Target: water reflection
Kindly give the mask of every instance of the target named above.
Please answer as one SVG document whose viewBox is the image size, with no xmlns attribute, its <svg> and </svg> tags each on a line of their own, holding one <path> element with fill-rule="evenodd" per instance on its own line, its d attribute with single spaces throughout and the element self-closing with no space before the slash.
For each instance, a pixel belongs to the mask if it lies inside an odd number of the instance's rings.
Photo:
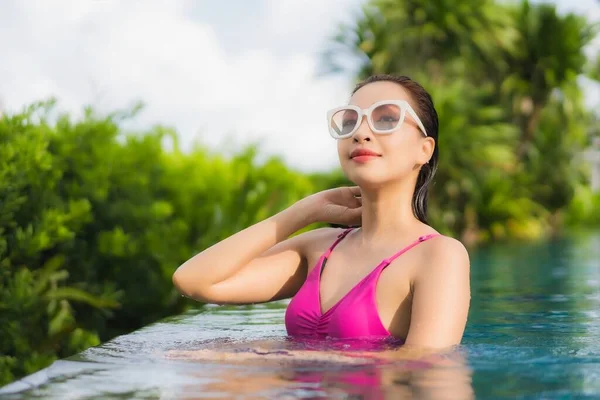
<svg viewBox="0 0 600 400">
<path fill-rule="evenodd" d="M 291 350 L 285 355 L 271 350 L 262 352 L 260 356 L 250 352 L 232 352 L 223 362 L 230 367 L 234 365 L 240 368 L 235 370 L 227 369 L 214 377 L 215 381 L 208 383 L 200 383 L 184 386 L 176 398 L 192 398 L 201 394 L 218 393 L 235 398 L 295 398 L 325 399 L 338 398 L 369 399 L 468 399 L 475 398 L 471 381 L 471 370 L 465 361 L 465 355 L 460 352 L 455 352 L 435 360 L 425 361 L 384 359 L 358 360 L 352 357 L 345 360 L 341 355 L 337 357 L 330 352 L 317 352 L 311 355 L 301 351 Z M 186 358 L 195 362 L 205 361 L 212 358 L 210 353 L 199 351 L 189 351 Z M 369 352 L 370 357 L 377 357 L 377 353 Z"/>
</svg>

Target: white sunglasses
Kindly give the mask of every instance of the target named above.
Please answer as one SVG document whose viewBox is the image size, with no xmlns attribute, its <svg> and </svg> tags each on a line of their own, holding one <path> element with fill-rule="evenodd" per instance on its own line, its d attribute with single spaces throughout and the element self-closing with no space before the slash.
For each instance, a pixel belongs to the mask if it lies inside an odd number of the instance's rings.
<svg viewBox="0 0 600 400">
<path fill-rule="evenodd" d="M 356 132 L 362 122 L 363 116 L 367 116 L 367 121 L 373 133 L 380 134 L 389 134 L 399 129 L 403 123 L 407 112 L 414 120 L 425 136 L 428 136 L 424 127 L 418 116 L 408 102 L 401 100 L 383 100 L 375 103 L 366 109 L 360 109 L 358 106 L 352 105 L 341 106 L 328 111 L 327 115 L 329 127 L 329 132 L 334 139 L 342 139 L 350 137 Z"/>
</svg>

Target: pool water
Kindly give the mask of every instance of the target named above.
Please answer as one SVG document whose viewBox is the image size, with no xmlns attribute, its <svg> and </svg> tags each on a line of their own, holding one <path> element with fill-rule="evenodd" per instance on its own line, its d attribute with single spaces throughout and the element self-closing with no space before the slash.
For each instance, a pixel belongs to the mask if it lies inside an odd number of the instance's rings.
<svg viewBox="0 0 600 400">
<path fill-rule="evenodd" d="M 489 246 L 471 251 L 472 267 L 472 300 L 469 321 L 462 345 L 448 357 L 453 362 L 438 365 L 400 360 L 382 361 L 359 358 L 340 358 L 333 354 L 352 354 L 355 344 L 332 341 L 305 343 L 286 338 L 283 318 L 287 301 L 251 306 L 213 306 L 166 319 L 67 359 L 58 361 L 48 368 L 1 389 L 2 399 L 199 399 L 203 398 L 270 399 L 399 399 L 407 398 L 454 399 L 525 399 L 600 398 L 600 232 L 571 234 L 568 238 L 537 243 Z M 306 349 L 322 350 L 320 359 L 289 354 Z M 206 357 L 217 350 L 233 355 L 225 360 Z M 382 347 L 393 348 L 393 344 L 381 343 Z M 327 349 L 336 351 L 328 356 Z"/>
</svg>

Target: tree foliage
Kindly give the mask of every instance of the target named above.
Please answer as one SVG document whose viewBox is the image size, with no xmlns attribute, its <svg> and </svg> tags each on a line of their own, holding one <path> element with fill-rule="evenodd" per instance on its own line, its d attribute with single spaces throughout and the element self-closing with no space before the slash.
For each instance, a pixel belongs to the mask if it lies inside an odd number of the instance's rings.
<svg viewBox="0 0 600 400">
<path fill-rule="evenodd" d="M 584 16 L 557 13 L 556 5 L 526 1 L 503 3 L 490 0 L 474 2 L 467 0 L 370 0 L 351 24 L 342 25 L 324 53 L 324 61 L 330 74 L 349 70 L 359 80 L 377 72 L 412 76 L 432 93 L 440 119 L 440 167 L 434 190 L 432 212 L 436 226 L 458 234 L 467 242 L 511 237 L 532 238 L 559 230 L 570 205 L 579 187 L 587 183 L 586 168 L 576 161 L 591 141 L 593 112 L 585 107 L 578 79 L 584 74 L 597 79 L 597 60 L 587 60 L 585 48 L 597 36 L 598 26 L 588 22 Z M 356 66 L 347 62 L 348 58 L 356 60 Z"/>
<path fill-rule="evenodd" d="M 119 128 L 120 115 L 98 116 L 89 108 L 81 120 L 74 121 L 67 115 L 57 115 L 52 101 L 33 105 L 22 113 L 4 116 L 0 121 L 0 318 L 0 384 L 39 369 L 58 357 L 66 356 L 169 315 L 180 312 L 190 304 L 173 289 L 171 277 L 176 267 L 194 254 L 229 235 L 274 213 L 317 189 L 310 177 L 293 171 L 275 157 L 261 164 L 256 161 L 258 149 L 249 146 L 228 159 L 199 147 L 187 154 L 179 150 L 174 132 L 158 126 L 146 132 L 126 134 Z M 171 139 L 176 146 L 167 152 L 162 144 Z"/>
</svg>

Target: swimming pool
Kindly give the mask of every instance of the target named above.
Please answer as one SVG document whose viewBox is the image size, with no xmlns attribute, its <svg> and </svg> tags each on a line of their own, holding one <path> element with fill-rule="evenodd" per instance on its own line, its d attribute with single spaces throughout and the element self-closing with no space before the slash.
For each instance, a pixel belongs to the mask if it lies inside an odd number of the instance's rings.
<svg viewBox="0 0 600 400">
<path fill-rule="evenodd" d="M 469 321 L 463 343 L 456 353 L 461 361 L 450 367 L 435 367 L 403 361 L 379 363 L 362 360 L 352 363 L 335 360 L 309 360 L 290 357 L 264 363 L 258 359 L 241 362 L 194 360 L 169 357 L 170 351 L 214 348 L 244 350 L 250 348 L 289 349 L 293 343 L 286 339 L 283 319 L 286 302 L 241 307 L 215 306 L 169 318 L 52 365 L 48 368 L 2 389 L 5 399 L 79 399 L 83 398 L 124 399 L 243 398 L 305 399 L 336 398 L 370 399 L 389 398 L 467 398 L 472 390 L 478 398 L 600 398 L 600 232 L 571 235 L 566 239 L 529 244 L 505 244 L 472 250 L 472 303 Z"/>
</svg>

